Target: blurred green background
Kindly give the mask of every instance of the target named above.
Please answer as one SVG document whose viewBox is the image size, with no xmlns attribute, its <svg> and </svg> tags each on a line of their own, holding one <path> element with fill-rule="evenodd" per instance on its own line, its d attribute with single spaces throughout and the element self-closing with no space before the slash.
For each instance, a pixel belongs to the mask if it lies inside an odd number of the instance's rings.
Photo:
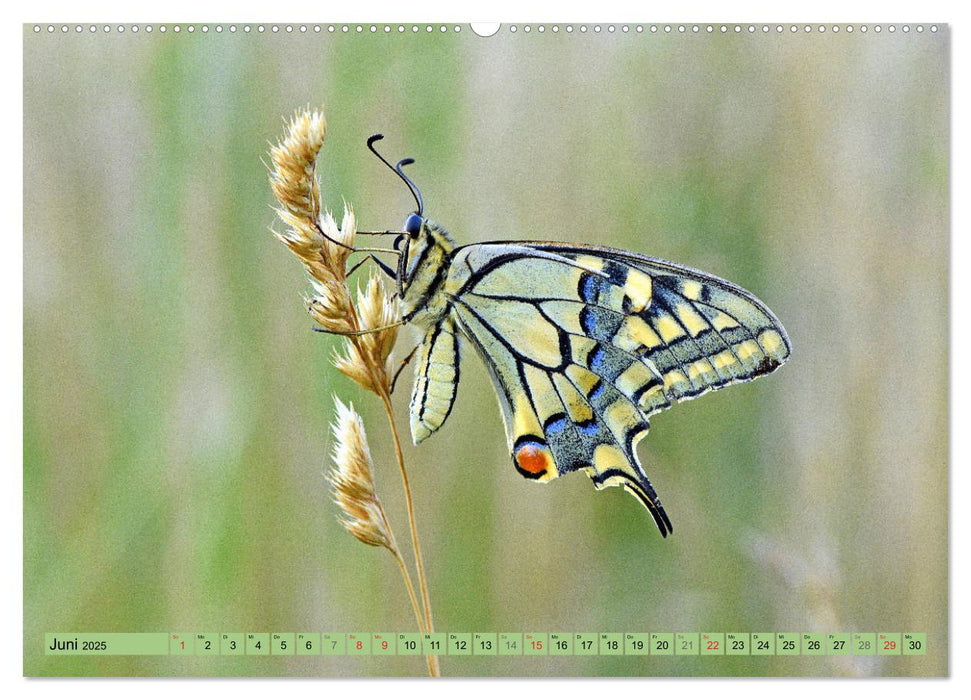
<svg viewBox="0 0 971 700">
<path fill-rule="evenodd" d="M 641 456 L 675 524 L 674 536 L 663 541 L 643 507 L 619 488 L 599 493 L 579 474 L 539 486 L 520 478 L 511 465 L 492 388 L 479 358 L 467 352 L 456 409 L 442 430 L 419 448 L 406 448 L 439 631 L 713 631 L 926 632 L 929 651 L 923 658 L 692 657 L 442 658 L 445 675 L 938 675 L 947 673 L 948 433 L 948 32 L 734 34 L 566 31 L 477 37 L 471 31 L 383 33 L 250 32 L 76 33 L 24 31 L 24 670 L 27 675 L 421 675 L 421 658 L 53 658 L 42 655 L 43 633 L 57 631 L 414 631 L 415 625 L 397 569 L 386 552 L 361 545 L 338 526 L 326 483 L 334 394 L 353 401 L 365 417 L 377 466 L 378 488 L 402 542 L 408 538 L 400 485 L 379 404 L 330 367 L 334 340 L 313 332 L 301 300 L 309 285 L 295 258 L 270 235 L 272 197 L 262 159 L 297 106 L 324 107 L 330 130 L 318 165 L 324 201 L 333 210 L 352 203 L 363 228 L 397 227 L 413 206 L 407 189 L 364 148 L 367 135 L 383 130 L 388 158 L 409 156 L 430 217 L 446 226 L 460 243 L 496 239 L 557 239 L 617 246 L 678 261 L 733 280 L 763 298 L 789 330 L 794 349 L 790 363 L 772 376 L 713 394 L 655 417 Z M 397 416 L 406 431 L 409 385 L 395 395 Z"/>
</svg>

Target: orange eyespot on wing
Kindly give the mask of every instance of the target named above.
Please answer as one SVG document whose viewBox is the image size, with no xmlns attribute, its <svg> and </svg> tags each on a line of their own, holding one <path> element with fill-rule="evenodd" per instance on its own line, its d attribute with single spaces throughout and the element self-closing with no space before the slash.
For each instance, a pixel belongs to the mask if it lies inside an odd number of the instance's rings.
<svg viewBox="0 0 971 700">
<path fill-rule="evenodd" d="M 549 449 L 543 442 L 532 436 L 523 436 L 514 451 L 514 460 L 518 471 L 528 478 L 535 479 L 549 478 L 553 462 Z"/>
</svg>

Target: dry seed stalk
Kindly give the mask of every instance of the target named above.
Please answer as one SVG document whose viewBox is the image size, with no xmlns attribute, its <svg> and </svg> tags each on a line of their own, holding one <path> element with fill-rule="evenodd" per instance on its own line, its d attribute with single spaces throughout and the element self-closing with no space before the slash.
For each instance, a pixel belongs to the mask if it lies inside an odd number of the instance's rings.
<svg viewBox="0 0 971 700">
<path fill-rule="evenodd" d="M 380 277 L 372 276 L 354 304 L 347 283 L 347 262 L 354 244 L 357 224 L 352 210 L 346 203 L 340 227 L 329 212 L 323 211 L 314 166 L 326 134 L 326 121 L 318 111 L 298 111 L 287 126 L 285 138 L 271 149 L 270 183 L 280 205 L 276 211 L 287 230 L 273 233 L 299 258 L 310 275 L 314 294 L 306 301 L 309 313 L 323 330 L 344 333 L 388 326 L 400 320 L 400 305 L 386 290 Z M 433 625 L 426 577 L 419 542 L 413 501 L 390 398 L 392 376 L 392 351 L 397 335 L 396 327 L 362 335 L 345 336 L 343 349 L 333 359 L 335 367 L 362 387 L 378 396 L 387 415 L 407 506 L 412 545 L 421 593 L 423 616 L 419 610 L 411 577 L 395 542 L 393 532 L 374 489 L 371 460 L 360 416 L 337 399 L 335 468 L 330 477 L 336 501 L 345 514 L 340 520 L 350 533 L 366 544 L 385 547 L 395 557 L 410 595 L 420 632 L 432 632 Z M 430 676 L 440 675 L 437 656 L 426 656 Z"/>
</svg>

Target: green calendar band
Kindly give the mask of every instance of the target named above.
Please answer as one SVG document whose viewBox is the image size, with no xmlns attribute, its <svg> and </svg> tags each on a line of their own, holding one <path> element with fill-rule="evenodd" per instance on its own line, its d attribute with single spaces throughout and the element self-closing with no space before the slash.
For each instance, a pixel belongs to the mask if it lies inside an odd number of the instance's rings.
<svg viewBox="0 0 971 700">
<path fill-rule="evenodd" d="M 153 656 L 399 656 L 432 654 L 450 656 L 873 656 L 922 656 L 927 654 L 927 634 L 912 632 L 843 633 L 789 632 L 629 632 L 625 633 L 561 632 L 469 632 L 408 633 L 374 632 L 335 633 L 331 632 L 91 633 L 45 633 L 45 655 Z"/>
</svg>

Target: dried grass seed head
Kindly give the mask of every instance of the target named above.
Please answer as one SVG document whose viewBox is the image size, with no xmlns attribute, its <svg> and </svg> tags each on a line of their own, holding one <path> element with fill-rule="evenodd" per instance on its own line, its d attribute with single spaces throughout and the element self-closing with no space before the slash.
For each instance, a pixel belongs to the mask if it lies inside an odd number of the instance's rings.
<svg viewBox="0 0 971 700">
<path fill-rule="evenodd" d="M 286 212 L 296 218 L 313 221 L 318 220 L 320 213 L 320 195 L 315 173 L 316 159 L 326 137 L 326 121 L 322 113 L 318 111 L 303 110 L 296 112 L 287 127 L 285 138 L 270 150 L 270 155 L 274 168 L 270 178 L 274 193 Z"/>
<path fill-rule="evenodd" d="M 397 554 L 397 548 L 383 509 L 375 491 L 373 476 L 373 464 L 362 419 L 351 404 L 345 405 L 335 396 L 336 419 L 332 427 L 335 443 L 333 454 L 333 468 L 328 476 L 333 488 L 334 499 L 344 515 L 338 519 L 348 532 L 365 544 L 384 547 Z"/>
</svg>

